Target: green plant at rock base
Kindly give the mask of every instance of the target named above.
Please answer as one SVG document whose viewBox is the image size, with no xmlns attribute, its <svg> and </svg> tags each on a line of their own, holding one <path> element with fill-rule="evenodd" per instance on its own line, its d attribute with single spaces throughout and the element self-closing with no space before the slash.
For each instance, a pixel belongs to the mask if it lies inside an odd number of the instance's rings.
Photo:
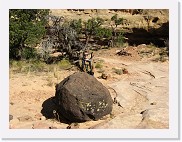
<svg viewBox="0 0 182 142">
<path fill-rule="evenodd" d="M 104 66 L 100 63 L 96 63 L 95 68 L 99 68 L 98 69 L 103 67 Z"/>
<path fill-rule="evenodd" d="M 62 59 L 62 60 L 58 62 L 58 67 L 61 69 L 67 69 L 71 67 L 71 62 L 70 64 L 69 60 L 65 59 Z"/>
<path fill-rule="evenodd" d="M 100 69 L 104 66 L 103 65 L 104 61 L 102 60 L 98 60 L 98 61 L 95 66 L 95 68 Z"/>
<path fill-rule="evenodd" d="M 111 68 L 115 71 L 113 72 L 119 75 L 123 74 L 123 70 L 121 69 Z"/>
</svg>

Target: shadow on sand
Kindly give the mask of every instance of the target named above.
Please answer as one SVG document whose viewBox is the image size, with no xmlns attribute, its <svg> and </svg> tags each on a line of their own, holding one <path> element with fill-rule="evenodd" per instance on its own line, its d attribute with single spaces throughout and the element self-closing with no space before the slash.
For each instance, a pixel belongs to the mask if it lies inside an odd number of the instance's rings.
<svg viewBox="0 0 182 142">
<path fill-rule="evenodd" d="M 42 108 L 41 112 L 43 116 L 44 116 L 48 119 L 55 119 L 62 123 L 70 124 L 70 122 L 64 118 L 64 117 L 59 114 L 61 113 L 58 113 L 58 106 L 56 105 L 56 101 L 55 97 L 50 97 L 52 98 L 49 98 L 42 103 Z"/>
</svg>

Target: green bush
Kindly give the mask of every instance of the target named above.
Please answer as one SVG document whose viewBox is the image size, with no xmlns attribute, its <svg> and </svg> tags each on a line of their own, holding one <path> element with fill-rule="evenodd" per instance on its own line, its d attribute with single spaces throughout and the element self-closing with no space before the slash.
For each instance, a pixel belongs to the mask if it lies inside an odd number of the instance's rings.
<svg viewBox="0 0 182 142">
<path fill-rule="evenodd" d="M 75 19 L 70 22 L 70 27 L 71 27 L 78 33 L 76 34 L 81 34 L 82 30 L 82 20 L 81 19 L 77 20 L 75 20 Z"/>
<path fill-rule="evenodd" d="M 10 58 L 14 59 L 18 59 L 21 58 L 21 54 L 22 50 L 25 46 L 33 47 L 34 46 L 38 43 L 40 43 L 40 39 L 44 36 L 45 32 L 45 26 L 47 23 L 47 21 L 45 17 L 49 14 L 49 10 L 35 9 L 10 9 L 9 12 L 9 34 Z"/>
<path fill-rule="evenodd" d="M 119 75 L 123 74 L 123 71 L 124 70 L 120 69 L 113 68 L 114 72 L 115 73 Z"/>
<path fill-rule="evenodd" d="M 12 72 L 21 73 L 36 72 L 44 72 L 44 71 L 48 72 L 49 70 L 48 66 L 43 62 L 39 61 L 34 61 L 28 60 L 26 61 L 10 61 L 10 70 L 14 71 Z"/>
<path fill-rule="evenodd" d="M 107 28 L 98 28 L 96 31 L 96 32 L 95 36 L 99 38 L 107 38 L 108 40 L 111 39 L 112 35 L 112 30 Z"/>
<path fill-rule="evenodd" d="M 39 72 L 48 71 L 47 66 L 44 62 L 39 61 L 36 61 L 31 63 L 30 64 L 29 68 L 30 67 L 29 69 L 31 69 L 28 71 L 33 72 Z"/>
<path fill-rule="evenodd" d="M 65 59 L 63 59 L 59 62 L 58 63 L 58 67 L 61 69 L 67 69 L 71 67 L 71 62 L 70 64 L 69 60 Z"/>
<path fill-rule="evenodd" d="M 122 32 L 119 32 L 116 38 L 115 43 L 117 47 L 120 47 L 124 45 L 124 37 Z"/>
<path fill-rule="evenodd" d="M 98 68 L 99 69 L 103 67 L 103 66 L 99 61 L 97 64 L 96 62 L 95 68 Z"/>
<path fill-rule="evenodd" d="M 116 13 L 112 18 L 111 16 L 111 21 L 113 21 L 116 27 L 121 24 L 123 24 L 124 19 L 122 18 L 118 18 L 118 15 Z"/>
<path fill-rule="evenodd" d="M 113 36 L 112 34 L 112 47 L 114 46 L 121 47 L 119 46 L 123 46 L 124 42 L 124 38 L 123 33 L 124 32 L 120 31 L 119 32 L 115 29 L 117 29 L 118 25 L 122 25 L 124 20 L 123 18 L 118 18 L 118 16 L 116 13 L 111 19 L 111 24 Z"/>
<path fill-rule="evenodd" d="M 24 59 L 28 60 L 31 59 L 35 59 L 36 60 L 40 58 L 38 54 L 37 53 L 36 49 L 34 48 L 27 47 L 23 48 L 23 49 L 21 53 L 21 58 Z"/>
<path fill-rule="evenodd" d="M 95 63 L 95 68 L 101 69 L 103 66 L 104 60 L 98 60 L 96 64 Z"/>
</svg>

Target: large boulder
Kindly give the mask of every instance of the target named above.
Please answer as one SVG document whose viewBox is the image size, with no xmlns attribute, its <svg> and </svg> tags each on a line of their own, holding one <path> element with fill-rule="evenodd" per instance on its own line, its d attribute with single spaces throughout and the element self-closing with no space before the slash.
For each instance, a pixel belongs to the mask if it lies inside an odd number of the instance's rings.
<svg viewBox="0 0 182 142">
<path fill-rule="evenodd" d="M 109 92 L 106 87 L 103 86 L 97 79 L 90 75 L 86 73 L 82 72 L 78 72 L 73 74 L 66 78 L 56 86 L 56 92 L 55 97 L 56 103 L 58 107 L 58 113 L 63 117 L 72 122 L 83 122 L 89 120 L 97 120 L 106 115 L 110 113 L 111 113 L 112 109 L 113 102 Z"/>
</svg>

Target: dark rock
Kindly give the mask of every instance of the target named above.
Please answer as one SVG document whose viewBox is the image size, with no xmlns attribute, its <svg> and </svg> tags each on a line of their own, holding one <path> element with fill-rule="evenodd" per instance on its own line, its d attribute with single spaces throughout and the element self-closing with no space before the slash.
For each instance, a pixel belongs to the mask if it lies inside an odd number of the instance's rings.
<svg viewBox="0 0 182 142">
<path fill-rule="evenodd" d="M 158 17 L 154 17 L 152 21 L 154 23 L 155 23 L 160 19 Z"/>
<path fill-rule="evenodd" d="M 71 122 L 83 122 L 89 120 L 97 120 L 106 115 L 110 113 L 111 113 L 113 104 L 112 99 L 109 92 L 106 87 L 103 86 L 97 79 L 92 76 L 88 74 L 83 72 L 81 72 L 73 74 L 66 78 L 56 86 L 56 90 L 55 99 L 59 109 L 58 110 L 59 115 L 61 115 Z"/>
<path fill-rule="evenodd" d="M 12 102 L 10 102 L 10 105 L 14 105 L 14 103 Z"/>
<path fill-rule="evenodd" d="M 103 74 L 102 72 L 101 78 L 106 80 L 110 78 L 111 77 L 110 74 L 109 74 L 105 72 Z"/>
<path fill-rule="evenodd" d="M 13 118 L 13 115 L 10 114 L 9 116 L 9 120 L 10 122 Z"/>
</svg>

